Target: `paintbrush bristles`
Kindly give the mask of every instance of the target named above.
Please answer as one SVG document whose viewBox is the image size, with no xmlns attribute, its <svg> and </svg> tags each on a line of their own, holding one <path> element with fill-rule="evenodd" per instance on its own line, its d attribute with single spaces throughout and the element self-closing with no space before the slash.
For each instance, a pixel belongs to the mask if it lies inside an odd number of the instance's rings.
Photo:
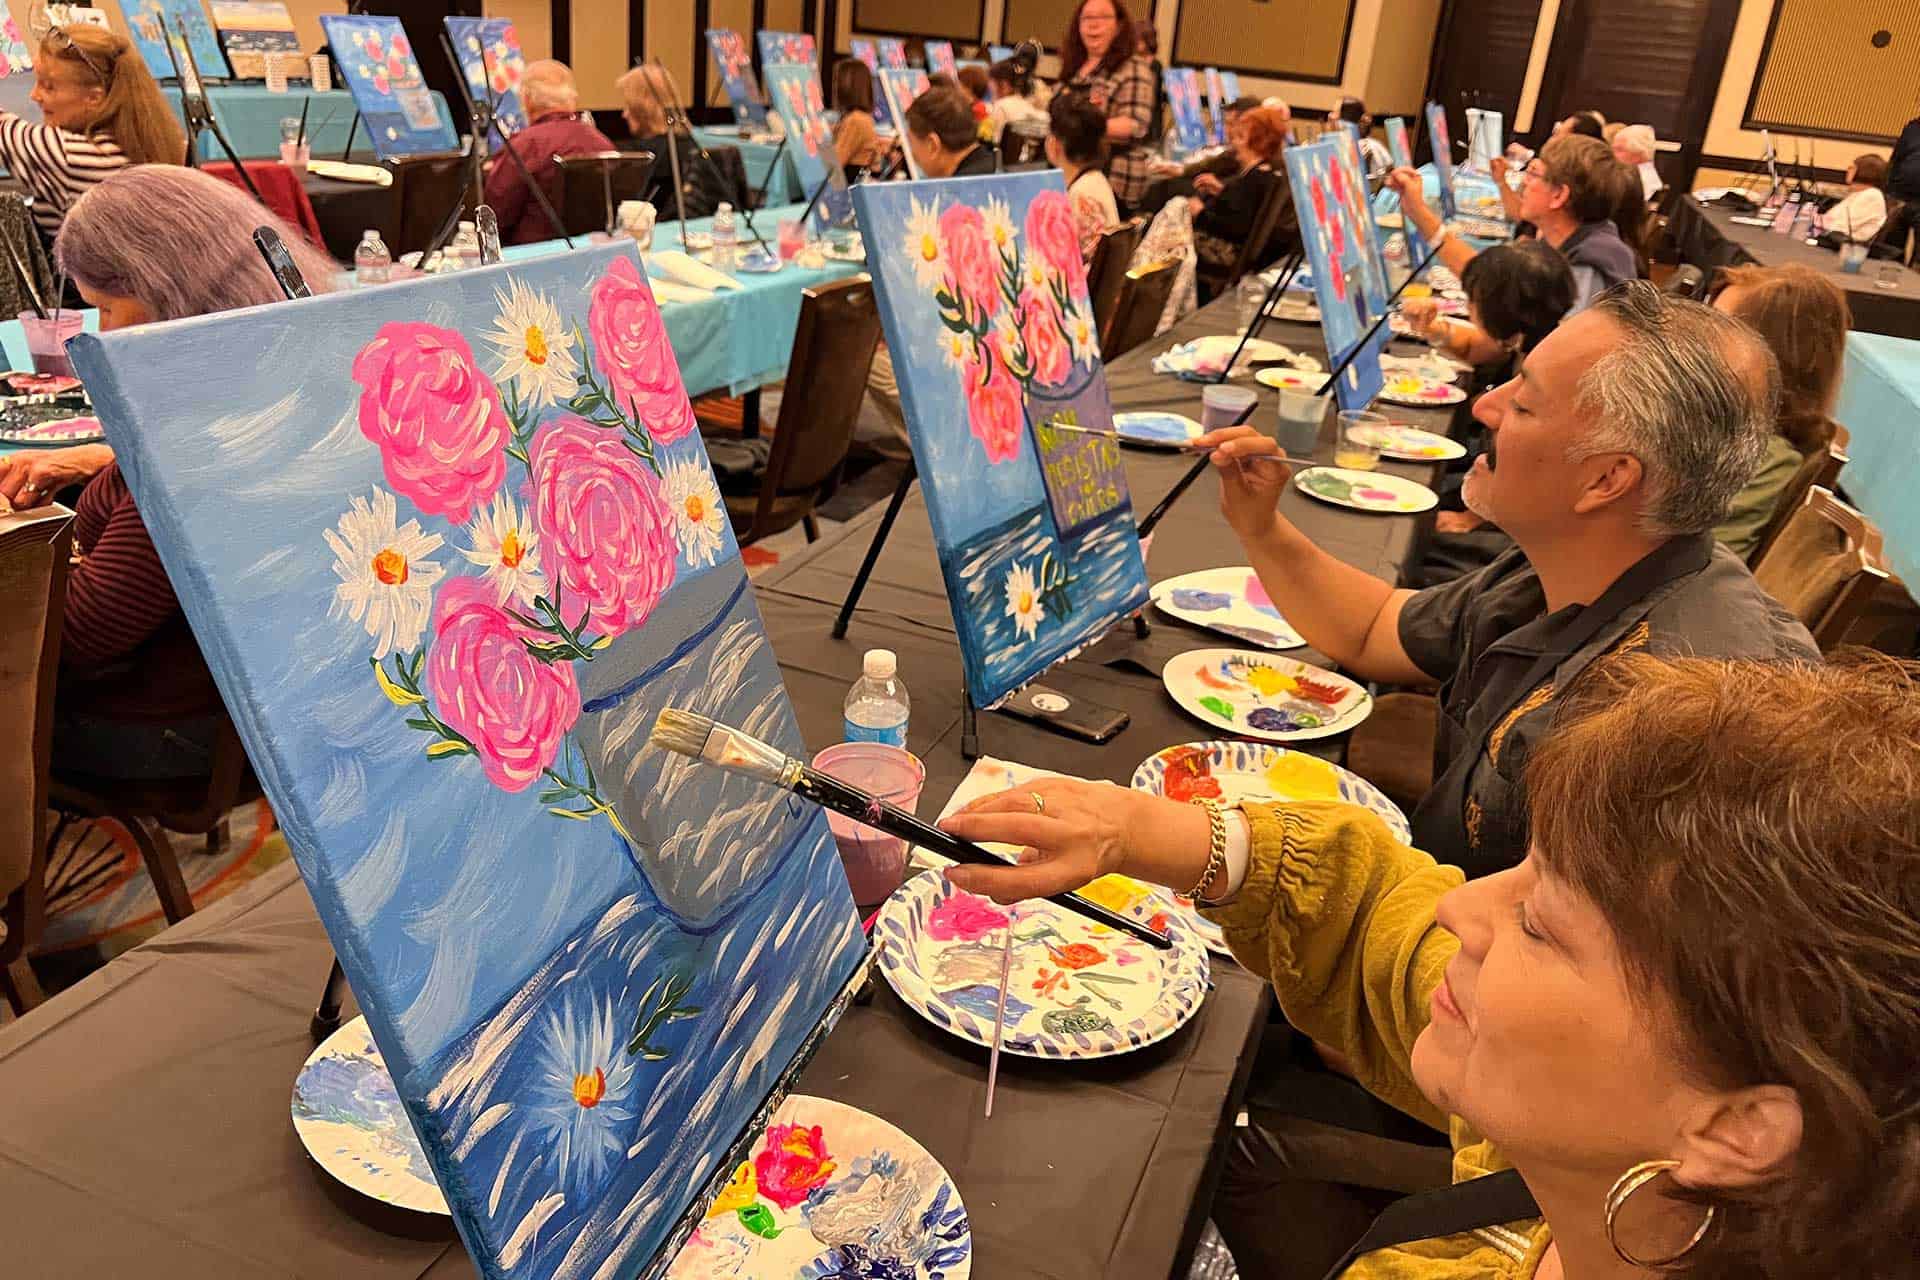
<svg viewBox="0 0 1920 1280">
<path fill-rule="evenodd" d="M 655 746 L 690 757 L 702 758 L 717 721 L 700 714 L 669 707 L 661 710 L 650 735 L 650 742 Z"/>
</svg>

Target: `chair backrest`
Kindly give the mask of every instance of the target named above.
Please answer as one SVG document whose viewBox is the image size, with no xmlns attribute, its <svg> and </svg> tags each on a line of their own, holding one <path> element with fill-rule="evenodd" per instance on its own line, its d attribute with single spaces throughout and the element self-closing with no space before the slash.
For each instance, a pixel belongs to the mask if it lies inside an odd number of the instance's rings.
<svg viewBox="0 0 1920 1280">
<path fill-rule="evenodd" d="M 1157 330 L 1160 317 L 1178 280 L 1180 259 L 1170 258 L 1127 271 L 1109 326 L 1102 339 L 1103 359 L 1110 361 L 1151 338 Z"/>
<path fill-rule="evenodd" d="M 1887 212 L 1885 223 L 1869 245 L 1869 257 L 1880 260 L 1901 261 L 1907 257 L 1908 234 L 1909 230 L 1906 215 L 1908 201 L 1887 193 L 1884 198 Z"/>
<path fill-rule="evenodd" d="M 1806 456 L 1777 498 L 1775 507 L 1748 557 L 1749 566 L 1757 566 L 1790 517 L 1802 506 L 1810 490 L 1817 486 L 1830 492 L 1836 491 L 1838 478 L 1848 459 L 1839 435 L 1845 429 L 1836 427 L 1836 438 L 1829 445 Z"/>
<path fill-rule="evenodd" d="M 1010 123 L 1002 132 L 1000 141 L 1001 161 L 1003 171 L 1015 165 L 1026 165 L 1045 160 L 1045 142 L 1047 135 L 1044 130 L 1037 133 L 1031 131 L 1035 126 L 1024 126 Z"/>
<path fill-rule="evenodd" d="M 1697 265 L 1686 264 L 1678 267 L 1670 274 L 1660 287 L 1665 292 L 1683 297 L 1697 299 L 1705 283 L 1705 276 Z"/>
<path fill-rule="evenodd" d="M 57 507 L 31 513 L 0 516 L 0 598 L 8 602 L 0 621 L 0 720 L 7 747 L 0 751 L 0 916 L 9 934 L 0 950 L 14 956 L 39 937 L 43 899 L 44 832 L 55 683 L 57 675 L 66 573 L 71 554 L 71 512 Z"/>
<path fill-rule="evenodd" d="M 1268 251 L 1283 210 L 1292 197 L 1286 181 L 1277 180 L 1269 183 L 1267 191 L 1246 238 L 1240 246 L 1220 292 L 1231 290 L 1246 273 L 1266 265 L 1269 260 Z"/>
<path fill-rule="evenodd" d="M 468 188 L 466 160 L 462 155 L 414 157 L 392 162 L 398 192 L 393 203 L 399 210 L 399 222 L 390 250 L 395 256 L 427 248 L 444 224 L 457 199 L 465 210 L 471 210 L 472 194 Z"/>
<path fill-rule="evenodd" d="M 837 486 L 867 387 L 867 379 L 882 332 L 871 277 L 861 274 L 805 290 L 774 435 L 752 524 L 740 539 L 747 543 L 795 524 Z"/>
<path fill-rule="evenodd" d="M 643 199 L 657 158 L 650 152 L 608 151 L 553 157 L 560 176 L 559 214 L 569 236 L 584 236 L 596 231 L 613 232 L 617 222 L 617 211 L 622 201 Z"/>
<path fill-rule="evenodd" d="M 1881 533 L 1857 511 L 1838 500 L 1829 490 L 1817 486 L 1810 489 L 1754 570 L 1756 580 L 1767 592 L 1802 620 L 1823 652 L 1837 645 L 1889 574 L 1880 567 Z"/>
<path fill-rule="evenodd" d="M 1129 264 L 1144 234 L 1146 221 L 1144 217 L 1137 216 L 1101 234 L 1087 265 L 1087 278 L 1097 331 L 1104 332 L 1119 297 Z"/>
</svg>

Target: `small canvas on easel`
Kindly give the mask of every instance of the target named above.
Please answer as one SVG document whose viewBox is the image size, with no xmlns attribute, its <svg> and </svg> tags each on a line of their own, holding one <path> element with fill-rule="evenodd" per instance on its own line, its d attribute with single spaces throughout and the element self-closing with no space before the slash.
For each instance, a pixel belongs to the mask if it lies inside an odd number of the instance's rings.
<svg viewBox="0 0 1920 1280">
<path fill-rule="evenodd" d="M 1224 112 L 1226 99 L 1222 74 L 1217 67 L 1207 67 L 1203 73 L 1206 91 L 1209 140 L 1217 146 L 1226 143 Z"/>
<path fill-rule="evenodd" d="M 765 75 L 770 99 L 786 131 L 789 147 L 802 188 L 813 205 L 813 219 L 819 228 L 844 224 L 851 211 L 848 187 L 833 144 L 832 129 L 825 119 L 819 77 L 810 64 L 780 64 L 767 67 Z"/>
<path fill-rule="evenodd" d="M 214 24 L 235 77 L 245 80 L 266 78 L 269 59 L 275 59 L 290 79 L 306 80 L 309 72 L 288 6 L 281 0 L 212 0 L 211 6 Z"/>
<path fill-rule="evenodd" d="M 807 34 L 761 30 L 756 32 L 756 40 L 760 52 L 763 72 L 779 65 L 799 65 L 817 68 L 816 52 L 814 38 Z"/>
<path fill-rule="evenodd" d="M 1489 172 L 1491 159 L 1503 151 L 1504 119 L 1501 112 L 1469 106 L 1466 110 L 1468 123 L 1469 141 L 1468 169 L 1481 174 Z"/>
<path fill-rule="evenodd" d="M 882 69 L 907 69 L 908 65 L 904 40 L 893 37 L 883 37 L 876 41 Z"/>
<path fill-rule="evenodd" d="M 514 24 L 508 19 L 448 17 L 443 20 L 464 77 L 476 103 L 490 102 L 499 128 L 489 135 L 489 149 L 498 149 L 502 144 L 502 135 L 511 136 L 529 124 L 519 90 L 527 65 Z"/>
<path fill-rule="evenodd" d="M 322 14 L 319 19 L 336 63 L 340 67 L 378 157 L 383 160 L 456 151 L 460 145 L 450 122 L 441 115 L 398 17 Z"/>
<path fill-rule="evenodd" d="M 856 186 L 854 199 L 959 640 L 969 693 L 977 707 L 991 707 L 1098 638 L 1147 599 L 1147 583 L 1108 396 L 1073 214 L 1058 171 Z"/>
<path fill-rule="evenodd" d="M 1193 154 L 1207 145 L 1207 130 L 1201 107 L 1198 73 L 1192 68 L 1167 68 L 1163 73 L 1163 84 L 1171 115 L 1175 146 L 1180 154 Z"/>
<path fill-rule="evenodd" d="M 666 1258 L 735 1171 L 757 1110 L 831 1014 L 865 950 L 831 832 L 820 812 L 783 792 L 647 746 L 661 708 L 690 709 L 805 754 L 659 314 L 631 243 L 82 338 L 71 346 L 115 452 L 469 1253 L 486 1280 L 636 1277 Z"/>
<path fill-rule="evenodd" d="M 1412 150 L 1405 119 L 1392 117 L 1383 121 L 1387 144 L 1393 165 L 1397 168 L 1413 168 Z M 1403 215 L 1401 219 L 1409 270 L 1416 268 L 1428 256 L 1429 246 L 1412 221 Z"/>
<path fill-rule="evenodd" d="M 927 70 L 930 74 L 943 74 L 954 76 L 957 70 L 953 42 L 941 40 L 930 40 L 925 42 Z"/>
<path fill-rule="evenodd" d="M 1425 109 L 1431 153 L 1438 184 L 1438 196 L 1442 217 L 1450 219 L 1458 215 L 1454 187 L 1455 168 L 1452 158 L 1452 144 L 1445 110 L 1440 104 L 1428 102 Z"/>
<path fill-rule="evenodd" d="M 875 41 L 867 38 L 854 37 L 849 40 L 850 53 L 869 69 L 876 90 L 880 84 L 882 65 Z M 894 127 L 896 119 L 890 112 L 882 94 L 876 94 L 874 109 L 875 125 L 883 129 Z"/>
<path fill-rule="evenodd" d="M 184 32 L 202 80 L 226 78 L 228 66 L 215 31 L 200 0 L 137 0 L 123 7 L 130 37 L 155 78 L 169 80 L 176 78 L 172 59 L 168 51 L 168 34 Z"/>
<path fill-rule="evenodd" d="M 1321 316 L 1321 324 L 1330 362 L 1341 362 L 1353 351 L 1384 311 L 1388 294 L 1378 248 L 1373 237 L 1364 181 L 1358 166 L 1358 150 L 1350 138 L 1339 136 L 1287 148 L 1285 158 Z M 1383 322 L 1335 384 L 1334 393 L 1342 409 L 1364 409 L 1385 385 L 1378 358 L 1391 337 Z"/>
<path fill-rule="evenodd" d="M 710 28 L 705 32 L 709 50 L 718 69 L 738 127 L 764 133 L 767 126 L 767 108 L 761 97 L 747 44 L 739 32 L 728 28 Z"/>
<path fill-rule="evenodd" d="M 916 69 L 900 69 L 884 68 L 880 74 L 880 86 L 894 118 L 904 120 L 907 110 L 915 99 L 929 87 L 930 79 L 926 72 Z M 917 180 L 924 177 L 911 148 L 902 144 L 902 153 L 911 178 Z"/>
</svg>

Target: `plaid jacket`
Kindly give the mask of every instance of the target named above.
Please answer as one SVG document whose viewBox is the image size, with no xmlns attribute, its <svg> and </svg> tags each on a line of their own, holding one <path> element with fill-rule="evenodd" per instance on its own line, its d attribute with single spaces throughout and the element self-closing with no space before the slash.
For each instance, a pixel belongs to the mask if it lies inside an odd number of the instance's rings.
<svg viewBox="0 0 1920 1280">
<path fill-rule="evenodd" d="M 1139 201 L 1149 184 L 1148 163 L 1151 155 L 1144 142 L 1151 129 L 1156 87 L 1147 62 L 1135 56 L 1112 72 L 1098 71 L 1069 80 L 1066 87 L 1084 91 L 1109 118 L 1124 116 L 1134 119 L 1139 127 L 1135 139 L 1126 143 L 1108 142 L 1113 152 L 1108 171 L 1117 199 L 1129 207 Z"/>
</svg>

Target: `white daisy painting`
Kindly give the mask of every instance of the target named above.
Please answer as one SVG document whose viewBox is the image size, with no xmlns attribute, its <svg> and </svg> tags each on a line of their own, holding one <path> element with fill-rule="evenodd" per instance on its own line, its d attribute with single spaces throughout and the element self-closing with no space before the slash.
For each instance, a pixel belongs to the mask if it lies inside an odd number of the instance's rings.
<svg viewBox="0 0 1920 1280">
<path fill-rule="evenodd" d="M 597 1186 L 604 1171 L 623 1155 L 627 1125 L 635 1116 L 631 1089 L 636 1060 L 622 1048 L 616 1013 L 607 1003 L 588 997 L 575 1008 L 563 1008 L 548 1015 L 542 1061 L 544 1088 L 532 1109 L 534 1122 L 549 1138 L 559 1180 L 571 1191 Z"/>
<path fill-rule="evenodd" d="M 501 491 L 486 510 L 478 513 L 466 529 L 471 545 L 460 552 L 466 560 L 482 569 L 485 580 L 494 590 L 497 604 L 503 606 L 514 600 L 522 609 L 533 609 L 535 600 L 547 590 L 547 581 L 541 567 L 537 535 L 530 522 L 524 521 L 511 496 Z"/>
<path fill-rule="evenodd" d="M 689 458 L 670 464 L 665 479 L 665 486 L 679 544 L 689 563 L 696 566 L 713 564 L 723 550 L 728 520 L 723 501 L 710 472 L 699 460 Z"/>
<path fill-rule="evenodd" d="M 343 613 L 360 623 L 374 642 L 373 657 L 383 657 L 393 650 L 413 648 L 427 625 L 433 588 L 445 571 L 439 563 L 424 559 L 442 547 L 441 535 L 425 533 L 415 518 L 398 525 L 396 497 L 383 489 L 375 489 L 371 497 L 354 497 L 334 529 L 321 531 L 334 556 L 333 570 L 338 579 L 330 612 L 336 617 Z"/>
<path fill-rule="evenodd" d="M 1007 614 L 1022 637 L 1030 641 L 1036 634 L 1043 613 L 1037 585 L 1031 568 L 1015 561 L 1007 576 L 1005 586 Z"/>
<path fill-rule="evenodd" d="M 1006 201 L 997 197 L 989 196 L 986 201 L 982 216 L 988 238 L 996 252 L 1012 255 L 1017 231 Z"/>
<path fill-rule="evenodd" d="M 499 312 L 492 329 L 483 336 L 501 358 L 496 373 L 502 382 L 512 382 L 523 406 L 544 408 L 567 400 L 575 391 L 579 367 L 574 351 L 574 336 L 565 328 L 555 304 L 517 278 L 510 281 L 507 290 L 494 290 Z"/>
<path fill-rule="evenodd" d="M 937 205 L 931 204 L 923 206 L 913 198 L 907 224 L 905 250 L 920 285 L 924 287 L 939 286 L 946 270 L 939 225 Z"/>
</svg>

